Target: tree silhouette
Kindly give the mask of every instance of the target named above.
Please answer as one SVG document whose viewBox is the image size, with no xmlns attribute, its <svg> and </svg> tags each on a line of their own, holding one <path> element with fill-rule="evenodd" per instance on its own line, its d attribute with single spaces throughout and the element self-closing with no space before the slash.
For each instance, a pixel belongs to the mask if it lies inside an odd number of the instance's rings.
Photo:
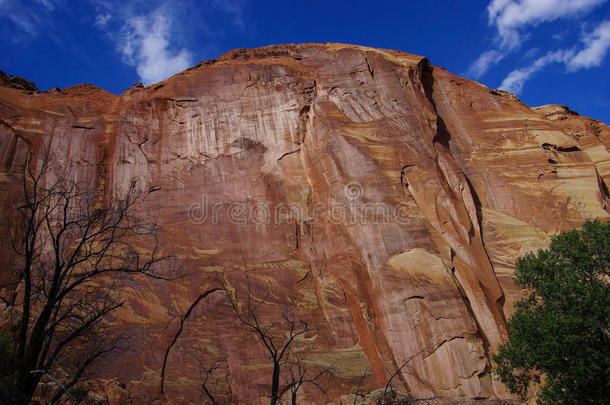
<svg viewBox="0 0 610 405">
<path fill-rule="evenodd" d="M 36 156 L 30 152 L 21 170 L 11 175 L 20 183 L 21 193 L 15 201 L 15 216 L 10 228 L 15 259 L 11 281 L 0 286 L 0 299 L 18 315 L 13 323 L 14 351 L 14 370 L 9 377 L 10 389 L 3 389 L 4 403 L 25 404 L 32 399 L 41 380 L 45 376 L 57 386 L 56 391 L 51 394 L 50 403 L 55 403 L 72 388 L 95 361 L 118 348 L 116 339 L 109 339 L 109 314 L 123 305 L 117 288 L 125 277 L 139 275 L 168 280 L 156 270 L 159 264 L 169 258 L 160 254 L 157 238 L 157 226 L 132 216 L 132 208 L 140 196 L 133 181 L 124 198 L 115 200 L 104 205 L 90 186 L 71 181 L 67 172 L 58 175 L 50 170 L 51 159 L 48 153 Z"/>
<path fill-rule="evenodd" d="M 307 366 L 304 351 L 290 350 L 289 356 L 283 367 L 288 370 L 284 373 L 285 387 L 282 391 L 282 393 L 290 391 L 291 397 L 291 404 L 296 405 L 299 390 L 305 385 L 309 384 L 318 388 L 321 392 L 326 393 L 321 383 L 324 377 L 332 377 L 332 369 L 329 367 L 313 370 Z"/>
<path fill-rule="evenodd" d="M 254 334 L 263 345 L 273 363 L 272 382 L 270 396 L 270 405 L 275 405 L 278 401 L 280 397 L 280 372 L 289 354 L 291 346 L 293 345 L 298 337 L 303 335 L 312 330 L 306 321 L 296 319 L 295 314 L 291 311 L 287 310 L 282 313 L 282 319 L 280 322 L 274 321 L 269 323 L 265 323 L 261 321 L 258 311 L 265 303 L 266 296 L 261 299 L 256 299 L 252 293 L 250 278 L 246 274 L 247 282 L 247 296 L 243 305 L 238 302 L 236 297 L 231 296 L 228 288 L 224 288 L 229 302 L 232 308 L 234 313 L 241 324 Z"/>
</svg>

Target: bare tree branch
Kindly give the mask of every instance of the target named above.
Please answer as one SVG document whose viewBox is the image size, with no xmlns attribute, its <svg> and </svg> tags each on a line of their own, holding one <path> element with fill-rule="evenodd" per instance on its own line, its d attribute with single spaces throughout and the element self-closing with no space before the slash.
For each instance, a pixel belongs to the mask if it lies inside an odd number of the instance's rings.
<svg viewBox="0 0 610 405">
<path fill-rule="evenodd" d="M 215 361 L 211 366 L 205 366 L 201 359 L 193 353 L 189 353 L 198 363 L 200 367 L 200 371 L 202 374 L 202 383 L 201 381 L 202 390 L 210 401 L 212 405 L 218 405 L 219 403 L 209 389 L 208 384 L 211 377 L 222 365 L 227 359 L 223 359 L 219 361 Z"/>
<path fill-rule="evenodd" d="M 332 377 L 333 373 L 332 368 L 328 367 L 318 370 L 314 372 L 307 367 L 305 360 L 303 351 L 290 350 L 290 357 L 284 364 L 284 369 L 288 368 L 288 377 L 284 379 L 286 381 L 286 385 L 280 394 L 280 398 L 284 392 L 290 391 L 291 395 L 291 404 L 296 405 L 299 390 L 306 384 L 314 385 L 319 390 L 324 393 L 326 392 L 324 388 L 321 384 L 321 380 L 325 377 Z"/>
<path fill-rule="evenodd" d="M 287 353 L 298 337 L 303 335 L 312 330 L 306 321 L 301 320 L 297 320 L 293 312 L 286 311 L 282 314 L 283 324 L 288 330 L 288 333 L 281 331 L 279 323 L 271 322 L 264 324 L 259 320 L 258 311 L 266 301 L 265 300 L 269 293 L 268 288 L 262 299 L 258 299 L 258 302 L 253 304 L 254 297 L 250 277 L 246 273 L 247 287 L 246 308 L 241 310 L 236 297 L 231 296 L 229 290 L 217 274 L 217 278 L 223 286 L 228 300 L 239 322 L 253 333 L 263 345 L 267 352 L 273 364 L 272 381 L 270 396 L 270 405 L 274 405 L 279 401 L 280 372 Z"/>
<path fill-rule="evenodd" d="M 11 244 L 18 260 L 13 279 L 0 287 L 15 291 L 11 300 L 3 296 L 2 301 L 20 311 L 20 318 L 15 326 L 16 368 L 14 376 L 15 396 L 13 403 L 26 404 L 34 394 L 42 376 L 53 374 L 67 379 L 62 388 L 55 393 L 50 403 L 59 401 L 97 359 L 116 349 L 116 344 L 99 344 L 97 332 L 103 329 L 109 315 L 123 304 L 118 293 L 119 283 L 126 277 L 138 275 L 163 280 L 171 280 L 179 276 L 159 272 L 161 263 L 169 265 L 171 257 L 162 254 L 157 236 L 158 227 L 132 215 L 134 206 L 141 196 L 133 183 L 123 198 L 114 200 L 106 206 L 102 205 L 94 189 L 70 179 L 68 170 L 59 173 L 51 172 L 51 156 L 48 149 L 36 156 L 29 149 L 27 159 L 21 171 L 13 174 L 13 179 L 21 183 L 22 195 L 15 203 L 17 219 L 11 226 Z M 73 362 L 72 369 L 65 364 L 70 352 L 86 346 L 88 350 L 83 358 Z M 63 373 L 52 372 L 59 367 Z"/>
</svg>

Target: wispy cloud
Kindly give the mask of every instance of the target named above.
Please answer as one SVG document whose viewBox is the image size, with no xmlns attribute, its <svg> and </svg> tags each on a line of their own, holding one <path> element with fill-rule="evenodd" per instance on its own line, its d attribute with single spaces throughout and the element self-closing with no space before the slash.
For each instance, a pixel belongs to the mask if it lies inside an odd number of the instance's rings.
<svg viewBox="0 0 610 405">
<path fill-rule="evenodd" d="M 487 6 L 488 24 L 496 30 L 495 47 L 484 51 L 472 62 L 467 71 L 467 75 L 478 80 L 503 59 L 510 62 L 510 56 L 532 37 L 533 29 L 538 25 L 558 20 L 571 18 L 580 20 L 608 0 L 491 0 Z M 570 72 L 584 68 L 600 66 L 610 47 L 610 22 L 604 22 L 591 33 L 581 37 L 581 43 L 562 49 L 549 50 L 543 56 L 536 59 L 528 65 L 511 71 L 502 82 L 500 88 L 517 93 L 521 92 L 526 81 L 536 73 L 552 63 L 563 63 Z M 550 34 L 548 40 L 564 40 L 566 31 Z M 518 55 L 525 60 L 531 58 L 536 52 L 531 49 Z M 538 47 L 545 43 L 545 38 L 537 38 L 536 45 Z"/>
<path fill-rule="evenodd" d="M 601 24 L 590 34 L 584 37 L 583 41 L 586 45 L 586 47 L 578 52 L 569 62 L 567 65 L 568 71 L 575 71 L 584 68 L 596 67 L 600 65 L 608 52 L 610 45 L 610 21 L 606 21 Z"/>
<path fill-rule="evenodd" d="M 36 37 L 39 32 L 39 28 L 44 20 L 43 18 L 48 10 L 46 7 L 42 7 L 38 1 L 23 2 L 14 0 L 0 0 L 0 22 L 4 24 L 8 21 L 8 25 L 3 28 L 13 33 L 12 39 L 17 41 L 25 35 L 27 37 Z M 6 22 L 2 22 L 4 19 Z"/>
<path fill-rule="evenodd" d="M 34 38 L 49 37 L 59 46 L 68 46 L 74 42 L 73 33 L 58 28 L 64 27 L 66 21 L 82 24 L 85 19 L 99 30 L 105 38 L 114 44 L 123 62 L 134 67 L 141 81 L 147 84 L 158 82 L 192 65 L 194 50 L 206 56 L 209 49 L 214 49 L 228 27 L 242 31 L 246 30 L 248 0 L 184 0 L 173 2 L 165 0 L 85 0 L 79 3 L 79 10 L 90 10 L 91 12 L 77 14 L 69 7 L 70 3 L 65 0 L 0 0 L 0 40 L 18 43 Z M 184 45 L 195 39 L 199 41 L 192 47 Z M 219 17 L 224 24 L 219 23 Z"/>
<path fill-rule="evenodd" d="M 521 44 L 524 29 L 530 26 L 534 26 L 544 22 L 549 22 L 561 18 L 569 18 L 589 12 L 594 8 L 606 2 L 608 0 L 493 0 L 489 5 L 487 9 L 488 12 L 489 24 L 496 27 L 501 43 L 501 47 L 505 49 L 513 49 Z"/>
<path fill-rule="evenodd" d="M 529 66 L 514 70 L 504 79 L 499 88 L 515 93 L 520 93 L 522 90 L 525 82 L 535 73 L 539 71 L 549 64 L 557 62 L 567 62 L 574 53 L 570 51 L 566 51 L 560 50 L 559 51 L 549 52 L 544 56 L 537 59 Z"/>
<path fill-rule="evenodd" d="M 599 66 L 607 54 L 610 47 L 610 21 L 605 21 L 598 26 L 593 32 L 582 37 L 581 42 L 584 42 L 584 47 L 575 46 L 570 49 L 558 50 L 549 52 L 544 56 L 535 60 L 531 65 L 514 70 L 508 74 L 501 84 L 499 88 L 515 93 L 520 93 L 526 81 L 535 73 L 552 63 L 561 63 L 565 65 L 568 72 L 572 72 L 583 69 Z"/>
<path fill-rule="evenodd" d="M 246 0 L 186 0 L 174 3 L 166 0 L 134 0 L 123 6 L 120 0 L 89 0 L 95 5 L 96 13 L 94 25 L 102 31 L 115 45 L 124 63 L 134 67 L 141 81 L 146 84 L 158 82 L 192 65 L 194 58 L 192 49 L 199 51 L 214 47 L 215 37 L 219 37 L 220 29 L 210 22 L 210 13 L 215 12 L 231 19 L 231 24 L 241 30 L 245 30 L 246 12 L 245 14 Z M 192 40 L 195 36 L 199 38 L 195 48 L 185 46 L 188 40 Z M 201 36 L 208 38 L 204 43 L 200 43 Z"/>
<path fill-rule="evenodd" d="M 36 0 L 37 4 L 38 3 L 47 9 L 47 10 L 52 11 L 55 7 L 54 1 L 52 0 Z"/>
<path fill-rule="evenodd" d="M 183 70 L 192 65 L 192 55 L 190 51 L 184 48 L 176 51 L 171 48 L 172 30 L 172 18 L 160 8 L 147 15 L 130 17 L 124 24 L 122 39 L 120 47 L 124 62 L 135 67 L 140 79 L 146 84 L 155 83 Z"/>
<path fill-rule="evenodd" d="M 471 65 L 468 69 L 467 74 L 468 76 L 473 78 L 478 79 L 484 75 L 492 66 L 497 64 L 503 59 L 504 55 L 500 52 L 496 50 L 488 50 L 490 51 L 483 52 Z"/>
<path fill-rule="evenodd" d="M 99 28 L 105 28 L 108 24 L 112 17 L 110 13 L 105 13 L 103 14 L 98 14 L 95 19 L 94 25 Z"/>
</svg>

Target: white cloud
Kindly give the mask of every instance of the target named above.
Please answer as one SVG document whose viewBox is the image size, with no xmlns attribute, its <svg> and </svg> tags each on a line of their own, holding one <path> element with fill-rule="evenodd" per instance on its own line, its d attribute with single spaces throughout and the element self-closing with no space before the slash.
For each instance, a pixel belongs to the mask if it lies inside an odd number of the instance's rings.
<svg viewBox="0 0 610 405">
<path fill-rule="evenodd" d="M 525 82 L 535 73 L 539 71 L 551 63 L 555 63 L 560 62 L 567 63 L 573 55 L 573 51 L 559 50 L 560 51 L 549 52 L 544 56 L 537 59 L 530 65 L 526 67 L 514 70 L 504 79 L 500 86 L 500 88 L 513 93 L 520 93 L 522 90 Z"/>
<path fill-rule="evenodd" d="M 478 79 L 482 76 L 488 71 L 490 67 L 500 62 L 504 58 L 504 54 L 496 50 L 490 50 L 482 53 L 471 65 L 468 69 L 467 74 L 468 76 L 473 78 Z"/>
<path fill-rule="evenodd" d="M 498 33 L 498 46 L 494 49 L 488 50 L 480 54 L 478 58 L 471 64 L 467 72 L 468 76 L 478 79 L 482 76 L 493 66 L 521 45 L 530 35 L 528 29 L 541 23 L 553 21 L 562 18 L 568 18 L 582 15 L 588 13 L 596 7 L 606 2 L 608 0 L 491 0 L 487 8 L 489 25 L 494 26 Z M 583 60 L 587 57 L 593 58 L 598 54 L 605 53 L 606 44 L 605 36 L 596 42 L 589 54 L 582 54 Z M 563 38 L 564 33 L 559 33 L 551 36 L 558 41 Z"/>
<path fill-rule="evenodd" d="M 601 24 L 590 34 L 584 37 L 583 41 L 586 45 L 586 47 L 578 52 L 568 63 L 567 67 L 569 71 L 575 71 L 583 68 L 587 68 L 599 66 L 605 57 L 610 47 L 610 21 L 606 21 Z"/>
<path fill-rule="evenodd" d="M 98 14 L 96 17 L 94 24 L 97 27 L 101 28 L 105 28 L 112 17 L 109 13 L 105 13 L 107 14 Z"/>
<path fill-rule="evenodd" d="M 589 12 L 594 8 L 606 2 L 608 0 L 492 0 L 487 9 L 489 18 L 489 24 L 496 26 L 501 42 L 501 46 L 506 49 L 512 49 L 520 45 L 522 41 L 523 29 L 530 25 L 534 25 L 555 20 L 561 18 L 571 17 Z"/>
<path fill-rule="evenodd" d="M 2 0 L 0 3 L 0 18 L 4 18 L 11 22 L 17 30 L 11 29 L 11 31 L 20 34 L 25 34 L 29 37 L 36 37 L 38 34 L 38 29 L 41 24 L 42 17 L 45 10 L 42 10 L 34 4 L 24 4 L 14 0 Z M 9 38 L 14 40 L 16 38 Z"/>
<path fill-rule="evenodd" d="M 561 63 L 565 65 L 568 72 L 572 72 L 583 69 L 600 66 L 604 59 L 610 49 L 610 20 L 602 22 L 593 32 L 584 36 L 581 40 L 586 46 L 579 50 L 577 46 L 567 49 L 549 52 L 544 56 L 537 59 L 531 65 L 511 71 L 500 85 L 500 88 L 515 93 L 521 93 L 525 82 L 535 73 L 539 71 L 551 63 Z"/>
<path fill-rule="evenodd" d="M 14 15 L 9 15 L 8 18 L 11 22 L 29 36 L 34 37 L 38 35 L 37 22 L 38 22 L 36 16 L 29 16 L 21 14 Z"/>
<path fill-rule="evenodd" d="M 148 15 L 132 17 L 127 20 L 123 28 L 123 36 L 120 48 L 125 62 L 130 65 L 135 66 L 140 79 L 146 84 L 155 83 L 183 70 L 192 65 L 192 57 L 190 52 L 184 48 L 176 52 L 171 50 L 171 20 L 159 9 Z"/>
</svg>

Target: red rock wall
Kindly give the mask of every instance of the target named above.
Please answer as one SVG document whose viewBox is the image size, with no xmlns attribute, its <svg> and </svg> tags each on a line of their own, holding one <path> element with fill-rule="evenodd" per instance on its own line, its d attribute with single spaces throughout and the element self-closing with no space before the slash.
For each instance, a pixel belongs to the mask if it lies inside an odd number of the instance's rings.
<svg viewBox="0 0 610 405">
<path fill-rule="evenodd" d="M 126 386 L 114 400 L 129 393 L 137 402 L 189 403 L 201 400 L 199 366 L 191 352 L 207 362 L 225 357 L 233 394 L 244 403 L 264 403 L 270 381 L 271 365 L 262 346 L 244 329 L 239 327 L 224 294 L 218 291 L 217 273 L 239 295 L 245 294 L 247 271 L 256 297 L 266 297 L 263 320 L 276 322 L 287 307 L 315 328 L 300 344 L 308 343 L 308 364 L 312 369 L 333 366 L 334 377 L 324 393 L 311 386 L 303 387 L 302 401 L 316 403 L 349 401 L 365 370 L 370 370 L 361 391 L 382 387 L 392 371 L 412 357 L 397 382 L 415 398 L 438 396 L 451 400 L 508 398 L 507 390 L 492 378 L 490 356 L 506 336 L 505 321 L 521 291 L 511 282 L 516 256 L 546 245 L 551 234 L 580 225 L 586 218 L 609 217 L 607 187 L 610 177 L 610 130 L 602 123 L 574 115 L 557 105 L 531 109 L 514 98 L 431 66 L 425 58 L 394 51 L 336 44 L 303 44 L 234 51 L 150 87 L 134 87 L 118 97 L 88 84 L 40 94 L 0 86 L 0 152 L 4 203 L 13 191 L 5 174 L 23 160 L 26 139 L 37 149 L 50 145 L 55 170 L 69 168 L 74 179 L 95 185 L 105 200 L 123 195 L 133 180 L 146 195 L 136 210 L 162 225 L 161 242 L 166 251 L 175 253 L 186 271 L 186 277 L 172 283 L 136 278 L 121 289 L 127 304 L 118 315 L 119 329 L 130 337 L 130 350 L 98 366 L 97 377 Z M 222 393 L 227 384 L 221 381 L 217 389 Z M 10 261 L 6 248 L 1 254 Z"/>
</svg>

